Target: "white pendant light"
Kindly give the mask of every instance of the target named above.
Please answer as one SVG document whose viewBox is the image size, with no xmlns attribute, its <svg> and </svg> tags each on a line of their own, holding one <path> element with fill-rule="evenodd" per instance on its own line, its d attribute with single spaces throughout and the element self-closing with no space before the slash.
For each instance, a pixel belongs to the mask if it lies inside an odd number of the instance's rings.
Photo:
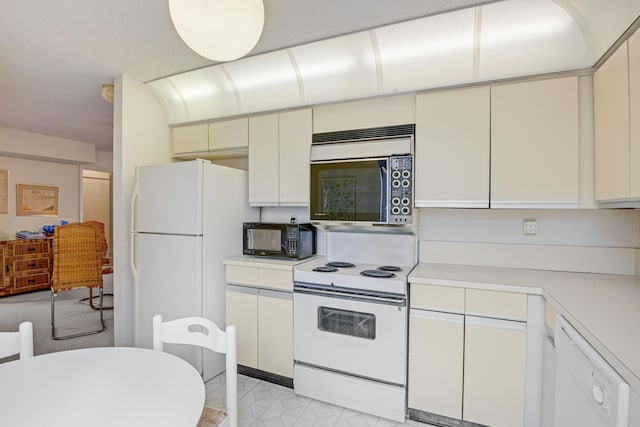
<svg viewBox="0 0 640 427">
<path fill-rule="evenodd" d="M 216 61 L 231 61 L 244 56 L 251 51 L 259 39 L 264 25 L 264 6 L 262 0 L 168 0 L 170 13 L 173 24 L 181 38 L 190 48 L 203 57 Z"/>
</svg>

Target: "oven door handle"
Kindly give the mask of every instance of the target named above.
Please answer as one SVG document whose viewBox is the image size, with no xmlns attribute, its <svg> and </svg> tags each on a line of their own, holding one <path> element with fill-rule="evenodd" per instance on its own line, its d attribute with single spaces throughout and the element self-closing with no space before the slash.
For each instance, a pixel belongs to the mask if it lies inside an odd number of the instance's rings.
<svg viewBox="0 0 640 427">
<path fill-rule="evenodd" d="M 406 298 L 401 296 L 395 297 L 388 296 L 364 295 L 347 293 L 316 289 L 311 290 L 307 288 L 300 288 L 294 287 L 294 297 L 296 293 L 316 296 L 320 296 L 332 298 L 372 303 L 390 305 L 400 307 L 406 306 Z"/>
</svg>

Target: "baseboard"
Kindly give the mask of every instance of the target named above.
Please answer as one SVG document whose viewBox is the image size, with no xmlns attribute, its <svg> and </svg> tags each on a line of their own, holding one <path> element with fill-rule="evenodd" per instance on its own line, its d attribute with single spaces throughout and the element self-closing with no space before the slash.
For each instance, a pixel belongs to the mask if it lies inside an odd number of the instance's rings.
<svg viewBox="0 0 640 427">
<path fill-rule="evenodd" d="M 293 389 L 293 378 L 291 378 L 272 373 L 249 367 L 241 365 L 238 365 L 238 373 L 244 375 L 259 379 Z"/>
</svg>

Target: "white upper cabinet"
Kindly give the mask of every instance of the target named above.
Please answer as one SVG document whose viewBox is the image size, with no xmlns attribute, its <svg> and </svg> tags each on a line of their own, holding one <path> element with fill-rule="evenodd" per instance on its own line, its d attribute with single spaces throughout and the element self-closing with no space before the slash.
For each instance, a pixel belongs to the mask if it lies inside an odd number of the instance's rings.
<svg viewBox="0 0 640 427">
<path fill-rule="evenodd" d="M 597 201 L 622 204 L 640 200 L 640 79 L 640 33 L 636 32 L 629 40 L 622 44 L 594 74 L 595 152 L 595 174 L 596 184 L 595 197 Z"/>
<path fill-rule="evenodd" d="M 172 129 L 172 140 L 173 156 L 180 158 L 192 158 L 200 156 L 206 157 L 211 156 L 233 154 L 233 153 L 246 155 L 248 144 L 248 120 L 246 117 L 193 125 L 177 126 Z"/>
<path fill-rule="evenodd" d="M 319 133 L 343 130 L 348 130 L 387 126 L 415 123 L 415 94 L 410 94 L 400 95 L 348 102 L 320 106 L 313 109 L 313 133 Z"/>
<path fill-rule="evenodd" d="M 489 208 L 490 116 L 490 87 L 484 87 L 419 94 L 416 99 L 415 172 L 416 177 L 415 192 L 415 206 L 420 207 L 460 207 Z"/>
<path fill-rule="evenodd" d="M 309 204 L 309 161 L 312 136 L 312 110 L 304 109 L 279 113 L 279 205 L 305 206 Z"/>
<path fill-rule="evenodd" d="M 579 199 L 579 155 L 578 78 L 573 77 L 560 78 L 492 86 L 491 92 L 491 184 L 490 207 L 497 208 L 577 208 Z"/>
<path fill-rule="evenodd" d="M 262 115 L 249 118 L 249 203 L 253 206 L 303 206 L 308 205 L 309 199 L 309 153 L 312 136 L 312 113 L 310 109 L 298 110 Z"/>
<path fill-rule="evenodd" d="M 246 150 L 248 146 L 248 120 L 245 116 L 244 118 L 233 119 L 214 122 L 209 124 L 209 150 L 212 152 L 226 150 Z"/>
<path fill-rule="evenodd" d="M 191 125 L 176 127 L 172 128 L 172 148 L 174 157 L 179 157 L 185 155 L 208 154 L 209 150 L 208 134 L 209 132 L 207 124 L 199 124 L 197 125 Z"/>
<path fill-rule="evenodd" d="M 277 206 L 279 199 L 279 179 L 278 175 L 279 165 L 278 140 L 278 113 L 249 117 L 249 203 L 253 206 Z"/>
</svg>

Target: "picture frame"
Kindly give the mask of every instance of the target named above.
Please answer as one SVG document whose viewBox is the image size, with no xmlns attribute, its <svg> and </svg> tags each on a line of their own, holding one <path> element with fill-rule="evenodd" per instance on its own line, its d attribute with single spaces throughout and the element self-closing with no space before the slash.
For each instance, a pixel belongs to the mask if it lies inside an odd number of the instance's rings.
<svg viewBox="0 0 640 427">
<path fill-rule="evenodd" d="M 0 170 L 0 214 L 7 214 L 8 212 L 8 170 Z"/>
<path fill-rule="evenodd" d="M 54 186 L 43 186 L 37 185 L 17 184 L 17 193 L 16 216 L 58 216 L 58 198 L 59 188 Z"/>
</svg>

